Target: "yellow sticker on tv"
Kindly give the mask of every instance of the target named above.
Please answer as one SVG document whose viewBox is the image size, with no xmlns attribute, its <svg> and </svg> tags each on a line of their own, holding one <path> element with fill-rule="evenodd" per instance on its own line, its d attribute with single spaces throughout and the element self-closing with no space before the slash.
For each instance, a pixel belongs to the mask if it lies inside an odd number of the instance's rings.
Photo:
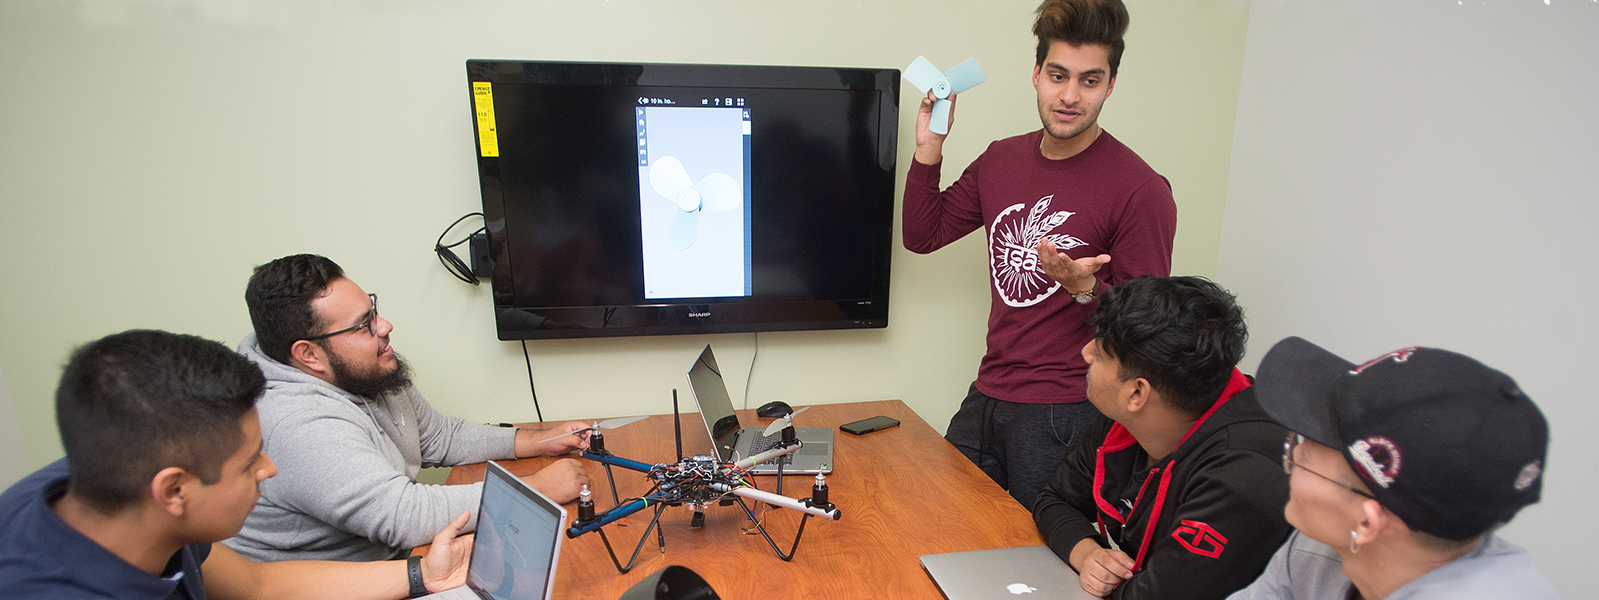
<svg viewBox="0 0 1599 600">
<path fill-rule="evenodd" d="M 498 157 L 498 144 L 495 120 L 492 86 L 491 82 L 473 82 L 473 90 L 480 151 L 480 157 Z"/>
</svg>

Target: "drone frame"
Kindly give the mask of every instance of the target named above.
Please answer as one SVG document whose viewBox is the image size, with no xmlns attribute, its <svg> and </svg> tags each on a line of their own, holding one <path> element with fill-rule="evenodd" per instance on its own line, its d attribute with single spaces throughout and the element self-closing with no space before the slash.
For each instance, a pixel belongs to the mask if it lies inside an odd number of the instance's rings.
<svg viewBox="0 0 1599 600">
<path fill-rule="evenodd" d="M 661 552 L 665 552 L 664 527 L 658 522 L 667 507 L 688 505 L 696 508 L 691 528 L 703 524 L 703 508 L 714 502 L 723 505 L 737 504 L 780 559 L 791 562 L 807 523 L 815 515 L 837 521 L 842 514 L 829 500 L 824 475 L 817 475 L 812 497 L 798 500 L 781 495 L 783 477 L 782 460 L 778 461 L 777 494 L 759 490 L 746 480 L 748 467 L 797 452 L 804 445 L 797 439 L 791 419 L 782 430 L 782 441 L 773 449 L 736 461 L 723 461 L 708 455 L 682 456 L 681 424 L 678 420 L 676 393 L 674 389 L 673 398 L 678 459 L 677 463 L 652 465 L 616 456 L 605 448 L 603 432 L 597 429 L 589 436 L 589 447 L 581 456 L 605 466 L 613 500 L 612 508 L 595 514 L 591 493 L 585 488 L 579 501 L 578 516 L 567 529 L 567 538 L 575 538 L 590 532 L 598 532 L 614 565 L 622 575 L 633 568 L 644 544 L 654 531 Z M 790 550 L 785 554 L 744 499 L 754 500 L 804 513 Z M 603 529 L 607 525 L 654 505 L 655 511 L 626 565 L 620 562 Z M 643 473 L 655 482 L 646 494 L 623 503 L 617 493 L 612 466 Z"/>
</svg>

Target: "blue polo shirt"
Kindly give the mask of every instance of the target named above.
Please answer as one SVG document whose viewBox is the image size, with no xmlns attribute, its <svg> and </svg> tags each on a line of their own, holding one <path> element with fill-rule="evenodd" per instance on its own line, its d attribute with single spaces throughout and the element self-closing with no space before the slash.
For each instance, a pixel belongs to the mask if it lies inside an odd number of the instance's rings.
<svg viewBox="0 0 1599 600">
<path fill-rule="evenodd" d="M 188 544 L 173 555 L 160 577 L 151 576 L 118 557 L 69 526 L 53 513 L 49 503 L 61 497 L 67 488 L 69 470 L 63 458 L 27 476 L 0 495 L 0 596 L 14 600 L 82 598 L 105 598 L 151 600 L 178 599 L 201 600 L 205 598 L 200 566 L 209 554 L 210 544 Z"/>
</svg>

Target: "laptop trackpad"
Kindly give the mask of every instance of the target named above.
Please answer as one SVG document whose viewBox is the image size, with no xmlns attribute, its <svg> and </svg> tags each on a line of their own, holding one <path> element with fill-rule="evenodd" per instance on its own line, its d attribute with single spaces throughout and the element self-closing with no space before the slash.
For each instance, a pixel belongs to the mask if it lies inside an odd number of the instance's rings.
<svg viewBox="0 0 1599 600">
<path fill-rule="evenodd" d="M 815 455 L 826 456 L 830 451 L 830 444 L 825 442 L 809 442 L 804 444 L 795 454 L 802 455 Z"/>
</svg>

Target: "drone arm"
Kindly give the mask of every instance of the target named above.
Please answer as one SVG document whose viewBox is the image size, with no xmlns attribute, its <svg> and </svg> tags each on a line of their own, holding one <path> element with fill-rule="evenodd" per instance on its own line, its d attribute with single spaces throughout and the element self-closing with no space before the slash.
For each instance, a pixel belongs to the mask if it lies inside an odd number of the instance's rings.
<svg viewBox="0 0 1599 600">
<path fill-rule="evenodd" d="M 582 454 L 583 457 L 603 464 L 612 465 L 644 473 L 650 472 L 656 466 L 615 456 L 608 453 L 602 454 L 597 453 L 591 450 L 585 450 Z"/>
<path fill-rule="evenodd" d="M 712 484 L 712 488 L 725 493 L 731 493 L 738 496 L 817 516 L 820 516 L 835 520 L 841 517 L 841 512 L 836 508 L 825 509 L 820 507 L 806 505 L 798 500 L 749 487 L 733 487 L 718 483 Z"/>
<path fill-rule="evenodd" d="M 595 516 L 593 520 L 587 523 L 575 522 L 568 528 L 566 534 L 569 539 L 597 530 L 604 526 L 633 514 L 648 507 L 654 501 L 650 498 L 641 498 L 612 508 Z"/>
<path fill-rule="evenodd" d="M 735 467 L 742 469 L 747 469 L 755 465 L 795 452 L 801 448 L 804 443 L 800 442 L 792 446 L 782 447 L 776 448 L 745 458 L 734 463 Z"/>
</svg>

